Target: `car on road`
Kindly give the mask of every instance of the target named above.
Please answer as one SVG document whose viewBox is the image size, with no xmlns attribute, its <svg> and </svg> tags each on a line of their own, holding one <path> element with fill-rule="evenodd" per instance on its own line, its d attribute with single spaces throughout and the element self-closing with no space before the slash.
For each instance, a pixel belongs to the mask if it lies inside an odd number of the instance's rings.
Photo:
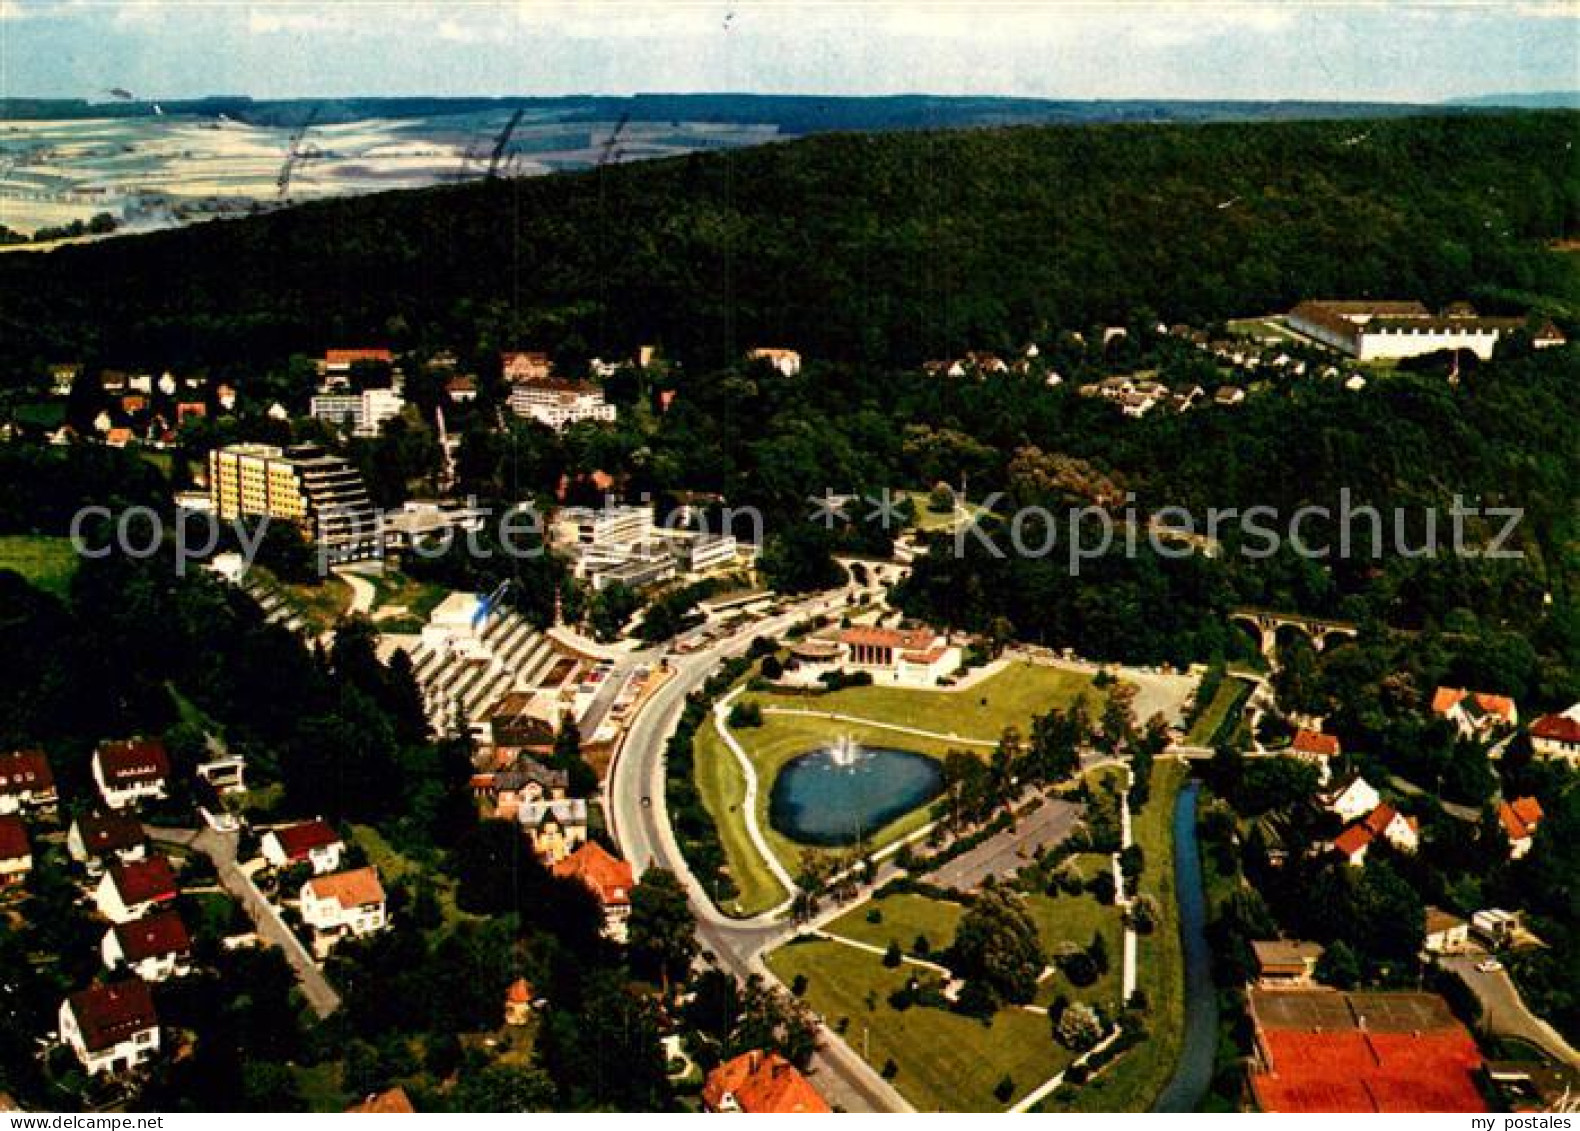
<svg viewBox="0 0 1580 1131">
<path fill-rule="evenodd" d="M 1493 957 L 1481 962 L 1476 965 L 1476 971 L 1487 974 L 1502 972 L 1504 968 L 1502 963 Z"/>
</svg>

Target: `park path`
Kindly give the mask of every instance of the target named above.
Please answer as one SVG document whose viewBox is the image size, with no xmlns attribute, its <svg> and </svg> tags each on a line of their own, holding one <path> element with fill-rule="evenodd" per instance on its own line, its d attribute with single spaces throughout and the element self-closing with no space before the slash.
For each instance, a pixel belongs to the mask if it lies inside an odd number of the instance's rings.
<svg viewBox="0 0 1580 1131">
<path fill-rule="evenodd" d="M 351 591 L 351 601 L 347 611 L 348 615 L 368 615 L 371 611 L 378 591 L 369 579 L 354 571 L 347 569 L 334 569 L 334 575 L 346 583 Z"/>
<path fill-rule="evenodd" d="M 742 806 L 742 815 L 744 826 L 755 848 L 777 880 L 789 894 L 783 903 L 765 914 L 772 917 L 789 908 L 793 902 L 798 886 L 768 844 L 757 821 L 756 808 L 759 783 L 755 769 L 749 757 L 730 731 L 726 722 L 728 712 L 743 688 L 738 688 L 718 702 L 713 709 L 715 730 L 737 761 L 745 781 L 745 791 Z"/>
<path fill-rule="evenodd" d="M 323 1018 L 334 1012 L 341 1004 L 340 996 L 325 978 L 311 955 L 246 873 L 237 865 L 235 855 L 236 839 L 235 835 L 220 835 L 206 828 L 198 830 L 174 828 L 147 827 L 148 835 L 155 841 L 180 845 L 207 856 L 213 863 L 220 885 L 239 902 L 252 920 L 259 936 L 279 947 L 294 971 L 305 999 L 318 1017 Z"/>
<path fill-rule="evenodd" d="M 817 711 L 801 708 L 770 706 L 763 708 L 764 714 L 771 714 L 822 719 L 864 726 L 940 741 L 993 749 L 998 746 L 998 740 L 974 739 L 951 733 L 942 733 L 919 728 L 833 712 Z"/>
</svg>

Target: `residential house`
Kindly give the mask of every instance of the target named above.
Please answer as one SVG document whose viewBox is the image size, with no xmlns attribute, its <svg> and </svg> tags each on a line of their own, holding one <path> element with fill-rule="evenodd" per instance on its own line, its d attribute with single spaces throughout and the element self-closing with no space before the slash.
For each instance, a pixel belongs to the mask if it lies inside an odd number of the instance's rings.
<svg viewBox="0 0 1580 1131">
<path fill-rule="evenodd" d="M 509 351 L 501 354 L 501 368 L 504 379 L 511 384 L 526 383 L 549 380 L 553 374 L 553 364 L 548 354 L 540 351 Z"/>
<path fill-rule="evenodd" d="M 268 830 L 260 840 L 260 852 L 271 867 L 282 868 L 308 863 L 316 875 L 326 875 L 339 870 L 346 844 L 333 827 L 321 820 L 317 819 Z"/>
<path fill-rule="evenodd" d="M 1385 803 L 1376 807 L 1365 819 L 1363 823 L 1373 836 L 1384 840 L 1401 852 L 1413 853 L 1419 849 L 1419 821 L 1398 811 L 1394 806 Z"/>
<path fill-rule="evenodd" d="M 314 930 L 315 948 L 321 957 L 344 937 L 358 937 L 381 931 L 387 924 L 386 897 L 375 868 L 365 867 L 346 872 L 316 877 L 303 884 L 300 893 L 300 911 L 303 921 Z"/>
<path fill-rule="evenodd" d="M 90 1075 L 111 1074 L 127 1071 L 144 1063 L 158 1052 L 160 1040 L 158 1019 L 148 984 L 137 977 L 105 985 L 94 986 L 71 995 L 62 1002 L 59 1015 L 59 1032 L 62 1043 L 70 1047 Z"/>
<path fill-rule="evenodd" d="M 75 818 L 68 831 L 66 843 L 69 856 L 95 874 L 109 861 L 131 862 L 143 859 L 146 854 L 146 837 L 141 824 L 135 817 L 119 814 L 91 813 Z"/>
<path fill-rule="evenodd" d="M 506 991 L 504 1006 L 504 1022 L 507 1026 L 516 1027 L 525 1025 L 530 1021 L 534 998 L 532 987 L 525 978 L 518 978 Z"/>
<path fill-rule="evenodd" d="M 1381 803 L 1381 796 L 1361 775 L 1355 774 L 1338 783 L 1326 793 L 1319 796 L 1319 805 L 1325 810 L 1334 814 L 1348 824 L 1375 810 Z"/>
<path fill-rule="evenodd" d="M 354 1114 L 415 1114 L 416 1110 L 404 1088 L 397 1086 L 382 1092 L 371 1093 L 360 1102 L 345 1109 L 345 1113 Z"/>
<path fill-rule="evenodd" d="M 775 1050 L 752 1050 L 724 1062 L 709 1073 L 703 1088 L 703 1102 L 707 1111 L 723 1113 L 813 1114 L 831 1113 L 831 1108 L 793 1064 Z"/>
<path fill-rule="evenodd" d="M 17 813 L 26 810 L 53 808 L 58 802 L 58 796 L 51 768 L 42 750 L 31 749 L 14 751 L 0 755 L 0 815 Z"/>
<path fill-rule="evenodd" d="M 106 805 L 113 810 L 121 810 L 137 804 L 146 799 L 165 797 L 170 766 L 163 742 L 158 739 L 137 738 L 129 740 L 101 742 L 92 757 L 91 771 Z"/>
<path fill-rule="evenodd" d="M 13 814 L 0 816 L 0 892 L 23 884 L 32 868 L 31 848 L 26 827 L 21 818 Z"/>
<path fill-rule="evenodd" d="M 1561 713 L 1544 715 L 1533 722 L 1529 729 L 1532 749 L 1537 756 L 1545 758 L 1559 758 L 1572 764 L 1580 764 L 1580 702 Z"/>
<path fill-rule="evenodd" d="M 445 390 L 451 401 L 457 404 L 468 403 L 476 399 L 477 393 L 476 380 L 472 375 L 459 374 L 448 379 L 445 385 Z"/>
<path fill-rule="evenodd" d="M 801 356 L 798 351 L 782 348 L 758 347 L 748 351 L 746 357 L 749 362 L 765 362 L 785 377 L 794 377 L 800 373 L 802 364 Z"/>
<path fill-rule="evenodd" d="M 1425 932 L 1424 949 L 1431 954 L 1457 954 L 1468 948 L 1470 937 L 1470 923 L 1437 907 L 1427 907 L 1425 914 Z"/>
<path fill-rule="evenodd" d="M 124 923 L 140 918 L 161 905 L 171 903 L 178 894 L 177 882 L 169 861 L 162 855 L 156 854 L 135 862 L 110 864 L 95 890 L 94 899 L 99 912 L 113 923 Z"/>
<path fill-rule="evenodd" d="M 1342 755 L 1341 745 L 1337 736 L 1325 734 L 1316 730 L 1301 728 L 1296 733 L 1289 749 L 1289 755 L 1299 760 L 1317 766 L 1321 784 L 1326 785 L 1332 776 L 1331 762 Z"/>
<path fill-rule="evenodd" d="M 1489 946 L 1499 948 L 1510 945 L 1522 931 L 1522 921 L 1519 913 L 1500 909 L 1486 909 L 1472 913 L 1471 930 L 1477 938 Z"/>
<path fill-rule="evenodd" d="M 192 941 L 179 913 L 173 910 L 156 913 L 141 919 L 113 925 L 106 932 L 101 943 L 101 952 L 105 967 L 113 971 L 122 965 L 146 982 L 159 982 L 173 976 L 183 976 L 191 971 Z"/>
<path fill-rule="evenodd" d="M 1509 697 L 1472 691 L 1461 688 L 1439 687 L 1435 691 L 1431 705 L 1432 714 L 1448 721 L 1463 739 L 1484 740 L 1504 729 L 1514 727 L 1518 722 L 1518 712 L 1514 701 Z"/>
<path fill-rule="evenodd" d="M 1368 829 L 1363 824 L 1357 823 L 1345 829 L 1333 842 L 1333 847 L 1345 860 L 1347 864 L 1353 867 L 1359 867 L 1364 865 L 1366 854 L 1374 838 Z"/>
<path fill-rule="evenodd" d="M 517 811 L 517 819 L 529 841 L 535 855 L 546 865 L 555 866 L 565 860 L 587 842 L 587 802 L 579 798 L 542 799 L 521 802 Z"/>
<path fill-rule="evenodd" d="M 634 883 L 632 869 L 629 863 L 614 856 L 596 842 L 590 841 L 583 844 L 573 853 L 553 866 L 555 876 L 578 879 L 593 892 L 604 912 L 604 934 L 618 941 L 625 941 L 627 920 L 630 914 L 630 890 Z"/>
<path fill-rule="evenodd" d="M 1317 965 L 1325 949 L 1320 944 L 1305 941 L 1259 940 L 1251 943 L 1257 966 L 1257 986 L 1266 989 L 1308 988 L 1316 985 L 1315 974 Z"/>
<path fill-rule="evenodd" d="M 1520 797 L 1511 802 L 1505 801 L 1499 805 L 1498 816 L 1509 842 L 1511 859 L 1521 859 L 1531 850 L 1534 836 L 1544 817 L 1542 807 L 1535 797 Z"/>
</svg>

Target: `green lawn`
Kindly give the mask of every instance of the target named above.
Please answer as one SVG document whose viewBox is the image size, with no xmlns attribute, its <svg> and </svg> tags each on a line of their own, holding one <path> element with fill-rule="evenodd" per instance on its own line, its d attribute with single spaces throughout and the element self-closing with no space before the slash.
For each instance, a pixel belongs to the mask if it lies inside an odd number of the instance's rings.
<svg viewBox="0 0 1580 1131">
<path fill-rule="evenodd" d="M 0 535 L 0 570 L 12 570 L 18 572 L 31 584 L 42 590 L 63 598 L 68 597 L 71 580 L 80 561 L 68 538 L 33 535 Z"/>
<path fill-rule="evenodd" d="M 1028 906 L 1037 925 L 1044 950 L 1051 956 L 1071 945 L 1085 949 L 1099 932 L 1105 940 L 1110 968 L 1091 985 L 1079 987 L 1069 982 L 1062 973 L 1056 972 L 1039 984 L 1037 1004 L 1047 1005 L 1060 995 L 1102 1006 L 1107 1015 L 1112 1016 L 1119 1004 L 1122 985 L 1122 922 L 1117 906 L 1100 904 L 1092 895 L 1061 895 L 1056 896 L 1034 895 L 1027 898 Z M 1107 865 L 1108 857 L 1091 857 Z"/>
<path fill-rule="evenodd" d="M 1250 695 L 1253 684 L 1228 674 L 1220 683 L 1212 700 L 1192 725 L 1186 741 L 1189 745 L 1211 746 L 1231 715 L 1237 715 Z"/>
<path fill-rule="evenodd" d="M 939 512 L 931 510 L 928 505 L 929 490 L 900 492 L 901 497 L 908 498 L 914 504 L 916 514 L 915 527 L 921 532 L 930 533 L 942 530 L 950 530 L 983 513 L 983 508 L 968 501 L 964 507 L 957 505 L 951 512 Z"/>
<path fill-rule="evenodd" d="M 727 913 L 747 917 L 766 911 L 782 902 L 788 895 L 753 845 L 740 814 L 745 794 L 745 781 L 737 761 L 718 737 L 710 718 L 695 736 L 694 755 L 696 782 L 704 804 L 717 827 L 730 871 L 738 889 L 738 897 L 720 908 Z"/>
<path fill-rule="evenodd" d="M 829 933 L 886 948 L 891 941 L 898 943 L 906 953 L 916 954 L 914 944 L 919 935 L 927 938 L 930 954 L 935 954 L 949 946 L 965 909 L 961 904 L 903 892 L 865 903 L 830 923 L 825 928 Z M 868 915 L 876 910 L 882 919 L 876 923 L 869 922 Z"/>
<path fill-rule="evenodd" d="M 888 1005 L 888 996 L 903 985 L 915 970 L 886 968 L 880 957 L 833 941 L 794 942 L 773 952 L 766 961 L 775 974 L 788 984 L 799 974 L 808 979 L 805 1000 L 837 1030 L 844 1022 L 844 1040 L 879 1071 L 891 1058 L 899 1069 L 891 1081 L 919 1111 L 1001 1111 L 1010 1105 L 994 1098 L 993 1089 L 1006 1074 L 1014 1083 L 1011 1105 L 1067 1065 L 1071 1055 L 1053 1040 L 1047 1016 L 1015 1008 L 1000 1010 L 990 1025 L 947 1011 L 917 1006 L 898 1012 Z"/>
<path fill-rule="evenodd" d="M 1094 1080 L 1079 1089 L 1070 1105 L 1060 1104 L 1051 1096 L 1038 1107 L 1040 1111 L 1068 1110 L 1086 1112 L 1147 1111 L 1173 1075 L 1179 1059 L 1183 1037 L 1183 961 L 1173 867 L 1172 811 L 1187 770 L 1178 762 L 1166 761 L 1156 764 L 1149 803 L 1135 820 L 1134 835 L 1146 858 L 1139 890 L 1156 898 L 1161 908 L 1158 929 L 1138 941 L 1138 987 L 1147 994 L 1150 1038 L 1102 1071 Z"/>
<path fill-rule="evenodd" d="M 918 728 L 942 734 L 994 742 L 1008 725 L 1013 725 L 1028 733 L 1032 717 L 1056 707 L 1068 708 L 1083 694 L 1094 716 L 1101 710 L 1102 695 L 1085 673 L 1015 661 L 994 675 L 970 688 L 933 690 L 875 686 L 848 688 L 832 693 L 804 696 L 770 693 L 747 696 L 765 705 L 824 711 Z"/>
<path fill-rule="evenodd" d="M 454 881 L 437 868 L 428 866 L 405 855 L 389 842 L 377 828 L 365 825 L 352 825 L 351 830 L 351 841 L 365 853 L 368 863 L 378 869 L 381 878 L 386 885 L 402 881 L 416 882 L 425 878 L 432 883 L 446 924 L 452 926 L 459 921 L 477 918 L 460 910 L 455 901 Z"/>
<path fill-rule="evenodd" d="M 370 616 L 384 633 L 415 633 L 421 630 L 433 609 L 449 595 L 450 591 L 441 585 L 417 581 L 400 572 L 387 569 L 383 574 L 368 577 L 376 589 Z"/>
</svg>

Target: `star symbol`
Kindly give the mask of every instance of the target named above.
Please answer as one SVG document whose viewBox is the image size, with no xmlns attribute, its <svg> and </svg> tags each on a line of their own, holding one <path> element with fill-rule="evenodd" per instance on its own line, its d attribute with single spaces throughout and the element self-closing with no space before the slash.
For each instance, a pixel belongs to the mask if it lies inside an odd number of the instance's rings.
<svg viewBox="0 0 1580 1131">
<path fill-rule="evenodd" d="M 903 517 L 900 507 L 901 497 L 896 495 L 890 488 L 884 487 L 878 495 L 864 500 L 871 505 L 866 515 L 866 521 L 879 523 L 884 530 L 900 525 Z"/>
<path fill-rule="evenodd" d="M 813 508 L 809 516 L 811 521 L 821 523 L 830 530 L 838 523 L 842 524 L 847 518 L 843 509 L 847 500 L 847 496 L 837 495 L 830 489 L 826 489 L 821 497 L 813 496 L 807 497 L 807 502 L 811 503 Z"/>
</svg>

